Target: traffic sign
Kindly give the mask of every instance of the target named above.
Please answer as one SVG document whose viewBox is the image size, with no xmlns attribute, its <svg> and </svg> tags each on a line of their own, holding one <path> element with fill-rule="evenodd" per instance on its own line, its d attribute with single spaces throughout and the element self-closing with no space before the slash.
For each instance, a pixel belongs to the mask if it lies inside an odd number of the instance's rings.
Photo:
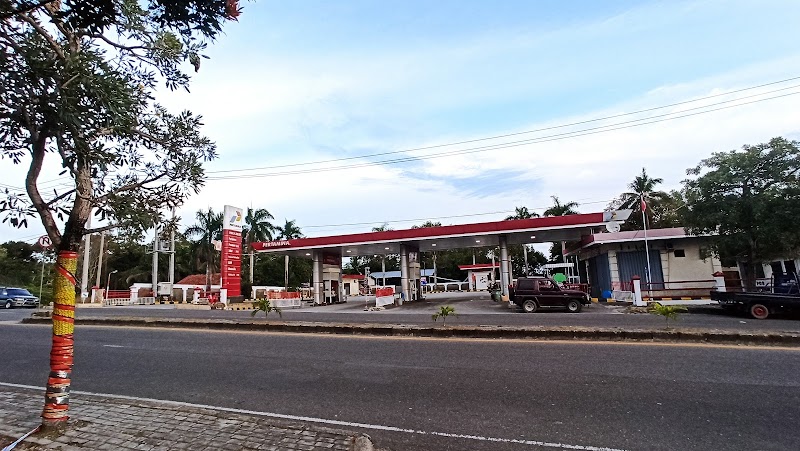
<svg viewBox="0 0 800 451">
<path fill-rule="evenodd" d="M 52 244 L 51 240 L 48 235 L 44 235 L 38 238 L 38 245 L 44 249 L 46 249 L 52 246 Z"/>
</svg>

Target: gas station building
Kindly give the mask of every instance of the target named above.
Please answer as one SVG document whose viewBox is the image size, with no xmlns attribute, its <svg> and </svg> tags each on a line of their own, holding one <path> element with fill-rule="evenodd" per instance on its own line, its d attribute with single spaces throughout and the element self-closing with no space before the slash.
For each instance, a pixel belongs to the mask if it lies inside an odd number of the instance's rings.
<svg viewBox="0 0 800 451">
<path fill-rule="evenodd" d="M 396 230 L 253 243 L 253 247 L 257 252 L 272 253 L 298 258 L 310 258 L 313 262 L 312 279 L 315 304 L 323 304 L 326 298 L 338 297 L 342 283 L 342 259 L 346 257 L 399 254 L 401 279 L 400 284 L 401 297 L 400 303 L 417 300 L 421 292 L 419 253 L 441 250 L 486 247 L 500 247 L 499 267 L 501 292 L 504 297 L 508 295 L 512 276 L 507 246 L 543 242 L 578 241 L 604 227 L 612 229 L 614 223 L 624 222 L 630 214 L 630 209 L 563 216 L 547 217 Z"/>
</svg>

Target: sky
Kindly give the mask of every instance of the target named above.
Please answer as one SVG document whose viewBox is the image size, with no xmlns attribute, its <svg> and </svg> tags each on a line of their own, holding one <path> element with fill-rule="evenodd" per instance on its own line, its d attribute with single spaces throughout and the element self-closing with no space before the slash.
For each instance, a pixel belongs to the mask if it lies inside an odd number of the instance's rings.
<svg viewBox="0 0 800 451">
<path fill-rule="evenodd" d="M 800 63 L 799 1 L 468 1 L 270 1 L 242 2 L 243 12 L 209 48 L 189 93 L 160 91 L 156 99 L 174 112 L 187 109 L 204 117 L 204 133 L 217 143 L 220 158 L 206 165 L 208 179 L 201 193 L 190 198 L 178 213 L 188 226 L 197 210 L 225 206 L 267 208 L 281 225 L 285 219 L 295 220 L 307 237 L 362 232 L 385 223 L 398 230 L 430 220 L 451 224 L 502 220 L 520 205 L 541 213 L 556 195 L 563 201 L 577 201 L 581 212 L 602 211 L 644 167 L 651 176 L 664 178 L 663 189 L 678 189 L 687 171 L 715 151 L 727 151 L 780 136 L 800 140 L 800 94 L 800 77 Z M 28 229 L 0 228 L 1 239 L 35 240 L 44 230 L 34 222 Z M 23 174 L 1 159 L 5 184 L 23 186 Z M 55 180 L 58 168 L 51 164 L 41 180 Z"/>
</svg>

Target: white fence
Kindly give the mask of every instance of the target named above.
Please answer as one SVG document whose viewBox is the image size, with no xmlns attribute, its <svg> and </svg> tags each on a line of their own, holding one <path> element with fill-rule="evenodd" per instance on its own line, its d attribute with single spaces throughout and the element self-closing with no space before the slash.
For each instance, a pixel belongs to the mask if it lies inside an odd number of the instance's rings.
<svg viewBox="0 0 800 451">
<path fill-rule="evenodd" d="M 135 299 L 131 298 L 112 298 L 103 300 L 103 306 L 118 306 L 141 305 L 151 305 L 155 304 L 155 297 L 140 297 Z"/>
<path fill-rule="evenodd" d="M 302 307 L 302 300 L 299 298 L 289 298 L 285 299 L 269 299 L 272 306 L 280 308 L 293 308 L 297 307 L 298 308 Z"/>
</svg>

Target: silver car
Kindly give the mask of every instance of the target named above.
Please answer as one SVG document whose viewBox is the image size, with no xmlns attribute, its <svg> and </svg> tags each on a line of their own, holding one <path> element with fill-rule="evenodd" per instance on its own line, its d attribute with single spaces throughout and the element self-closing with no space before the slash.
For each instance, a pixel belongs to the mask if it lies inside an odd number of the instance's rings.
<svg viewBox="0 0 800 451">
<path fill-rule="evenodd" d="M 22 288 L 4 287 L 0 287 L 0 308 L 8 309 L 18 307 L 37 307 L 38 303 L 38 298 L 30 293 L 28 290 Z"/>
</svg>

